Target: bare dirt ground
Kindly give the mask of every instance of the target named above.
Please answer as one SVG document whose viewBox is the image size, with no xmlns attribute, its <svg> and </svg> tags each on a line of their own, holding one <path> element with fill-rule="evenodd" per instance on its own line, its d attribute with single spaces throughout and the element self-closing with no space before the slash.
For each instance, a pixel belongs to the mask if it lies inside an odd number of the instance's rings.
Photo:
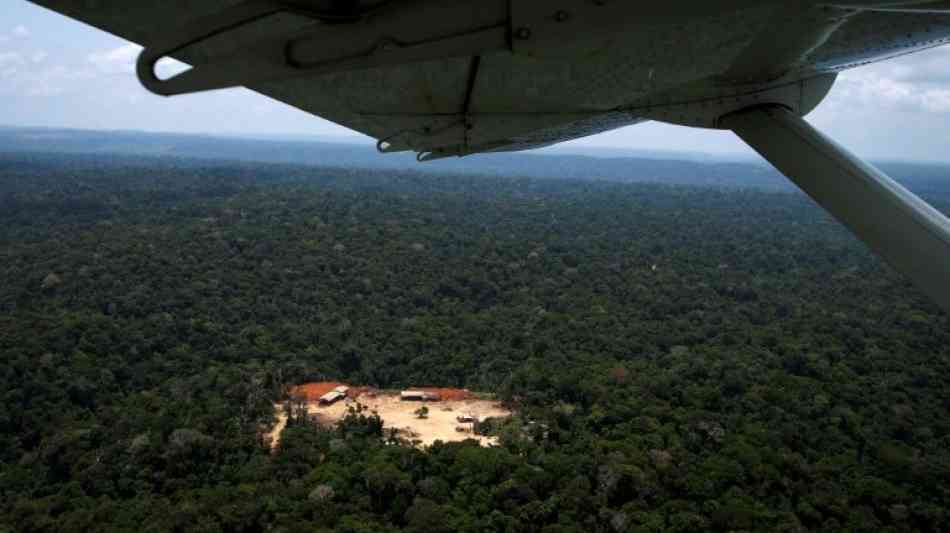
<svg viewBox="0 0 950 533">
<path fill-rule="evenodd" d="M 271 431 L 263 434 L 263 439 L 265 443 L 269 443 L 270 449 L 275 450 L 278 444 L 279 444 L 280 436 L 287 424 L 288 418 L 285 412 L 284 412 L 282 404 L 275 404 L 276 414 L 277 421 Z"/>
<path fill-rule="evenodd" d="M 395 428 L 403 438 L 428 446 L 438 440 L 449 442 L 475 439 L 482 445 L 497 445 L 497 438 L 475 435 L 472 431 L 472 423 L 457 423 L 456 416 L 469 415 L 479 419 L 491 417 L 507 417 L 513 414 L 497 401 L 477 398 L 468 391 L 457 389 L 433 388 L 425 387 L 413 389 L 439 393 L 443 401 L 427 402 L 401 401 L 398 392 L 370 390 L 366 388 L 352 387 L 355 396 L 328 406 L 321 406 L 316 401 L 307 401 L 308 412 L 316 417 L 319 422 L 330 425 L 337 422 L 347 414 L 347 409 L 357 401 L 371 412 L 376 412 L 383 421 L 385 428 Z M 275 405 L 278 422 L 268 436 L 275 447 L 279 442 L 280 434 L 287 425 L 282 403 Z M 329 391 L 340 383 L 326 383 L 302 385 L 294 390 L 306 391 L 308 400 L 311 395 L 324 390 Z M 414 412 L 424 405 L 429 410 L 427 418 L 421 420 Z M 465 429 L 460 432 L 456 428 Z"/>
</svg>

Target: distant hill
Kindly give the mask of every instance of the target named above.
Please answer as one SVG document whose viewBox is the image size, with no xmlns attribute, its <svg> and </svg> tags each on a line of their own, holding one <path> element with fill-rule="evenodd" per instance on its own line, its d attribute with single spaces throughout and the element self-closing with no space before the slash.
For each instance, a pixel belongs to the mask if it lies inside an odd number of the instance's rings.
<svg viewBox="0 0 950 533">
<path fill-rule="evenodd" d="M 597 152 L 595 156 L 568 153 L 534 152 L 488 154 L 418 163 L 413 153 L 379 154 L 370 143 L 296 139 L 262 139 L 185 134 L 152 133 L 132 131 L 104 131 L 0 127 L 0 152 L 39 152 L 141 155 L 347 167 L 374 169 L 408 169 L 424 171 L 566 179 L 603 180 L 621 182 L 653 182 L 724 187 L 751 187 L 778 190 L 795 190 L 789 181 L 765 163 L 745 160 L 725 161 L 721 157 L 704 154 L 674 154 L 676 158 L 662 158 L 668 154 L 625 156 L 603 156 L 617 152 Z M 879 164 L 883 169 L 915 190 L 927 192 L 950 192 L 950 165 L 884 162 Z"/>
</svg>

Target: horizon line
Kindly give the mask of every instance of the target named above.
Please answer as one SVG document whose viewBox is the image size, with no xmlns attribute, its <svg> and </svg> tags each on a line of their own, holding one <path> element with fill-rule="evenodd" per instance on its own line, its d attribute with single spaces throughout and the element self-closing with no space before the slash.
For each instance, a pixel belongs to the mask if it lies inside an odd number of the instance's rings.
<svg viewBox="0 0 950 533">
<path fill-rule="evenodd" d="M 719 162 L 732 162 L 769 166 L 767 162 L 755 153 L 734 152 L 623 147 L 609 145 L 575 146 L 557 144 L 549 146 L 515 152 L 488 152 L 471 155 L 521 155 L 567 157 L 587 157 L 595 159 L 625 159 L 683 160 L 682 156 L 694 156 L 686 160 L 697 162 L 696 155 L 715 159 Z M 356 146 L 373 146 L 376 139 L 352 130 L 349 134 L 317 133 L 261 133 L 176 131 L 120 128 L 96 128 L 64 126 L 30 125 L 14 125 L 0 123 L 0 130 L 41 130 L 98 133 L 130 133 L 160 136 L 171 135 L 226 139 L 254 140 L 268 142 L 320 142 Z M 950 165 L 950 158 L 942 159 L 870 158 L 875 163 L 892 163 Z M 601 155 L 590 152 L 614 152 L 610 155 Z"/>
</svg>

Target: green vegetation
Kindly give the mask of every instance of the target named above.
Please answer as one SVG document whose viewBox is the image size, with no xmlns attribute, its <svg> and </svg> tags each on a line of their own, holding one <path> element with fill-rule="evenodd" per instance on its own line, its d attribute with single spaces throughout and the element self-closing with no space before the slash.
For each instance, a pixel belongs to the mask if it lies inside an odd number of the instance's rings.
<svg viewBox="0 0 950 533">
<path fill-rule="evenodd" d="M 267 165 L 40 155 L 0 155 L 0 392 L 0 531 L 391 531 L 540 532 L 750 530 L 940 530 L 950 519 L 950 324 L 944 315 L 801 195 L 744 190 L 455 176 Z M 391 388 L 441 384 L 494 392 L 520 409 L 518 418 L 482 424 L 502 438 L 497 449 L 459 442 L 420 450 L 396 445 L 377 417 L 355 408 L 337 429 L 320 428 L 293 404 L 279 450 L 272 455 L 260 441 L 261 430 L 274 422 L 272 405 L 292 383 L 327 379 Z M 946 212 L 950 195 L 935 187 L 928 198 Z"/>
</svg>

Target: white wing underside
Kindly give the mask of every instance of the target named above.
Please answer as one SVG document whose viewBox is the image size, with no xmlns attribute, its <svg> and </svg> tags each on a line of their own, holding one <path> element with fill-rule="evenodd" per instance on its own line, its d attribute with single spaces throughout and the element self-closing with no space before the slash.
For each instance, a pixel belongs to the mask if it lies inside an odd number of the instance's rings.
<svg viewBox="0 0 950 533">
<path fill-rule="evenodd" d="M 723 12 L 698 11 L 616 32 L 594 32 L 560 42 L 558 35 L 533 40 L 517 53 L 503 51 L 470 57 L 457 57 L 384 67 L 355 70 L 248 85 L 250 89 L 385 142 L 390 151 L 407 150 L 444 155 L 527 149 L 577 138 L 652 119 L 704 124 L 696 108 L 704 102 L 795 84 L 806 79 L 871 61 L 941 44 L 950 36 L 950 14 L 867 11 L 849 15 L 847 22 L 809 49 L 794 41 L 829 25 L 824 11 L 787 12 L 786 3 L 730 1 L 736 6 Z M 188 21 L 239 3 L 233 0 L 98 0 L 32 0 L 41 5 L 143 45 L 165 38 Z M 290 14 L 279 14 L 186 48 L 174 56 L 192 65 L 202 65 L 261 40 L 315 26 L 314 20 Z M 765 72 L 758 57 L 766 47 L 771 61 L 783 54 L 783 45 L 794 55 L 783 72 Z M 575 5 L 582 2 L 564 0 L 542 3 L 546 6 Z M 722 83 L 725 73 L 732 79 L 749 78 L 746 83 Z M 518 3 L 538 7 L 537 0 Z M 672 0 L 689 6 L 703 3 Z M 679 115 L 696 112 L 697 119 Z"/>
</svg>

